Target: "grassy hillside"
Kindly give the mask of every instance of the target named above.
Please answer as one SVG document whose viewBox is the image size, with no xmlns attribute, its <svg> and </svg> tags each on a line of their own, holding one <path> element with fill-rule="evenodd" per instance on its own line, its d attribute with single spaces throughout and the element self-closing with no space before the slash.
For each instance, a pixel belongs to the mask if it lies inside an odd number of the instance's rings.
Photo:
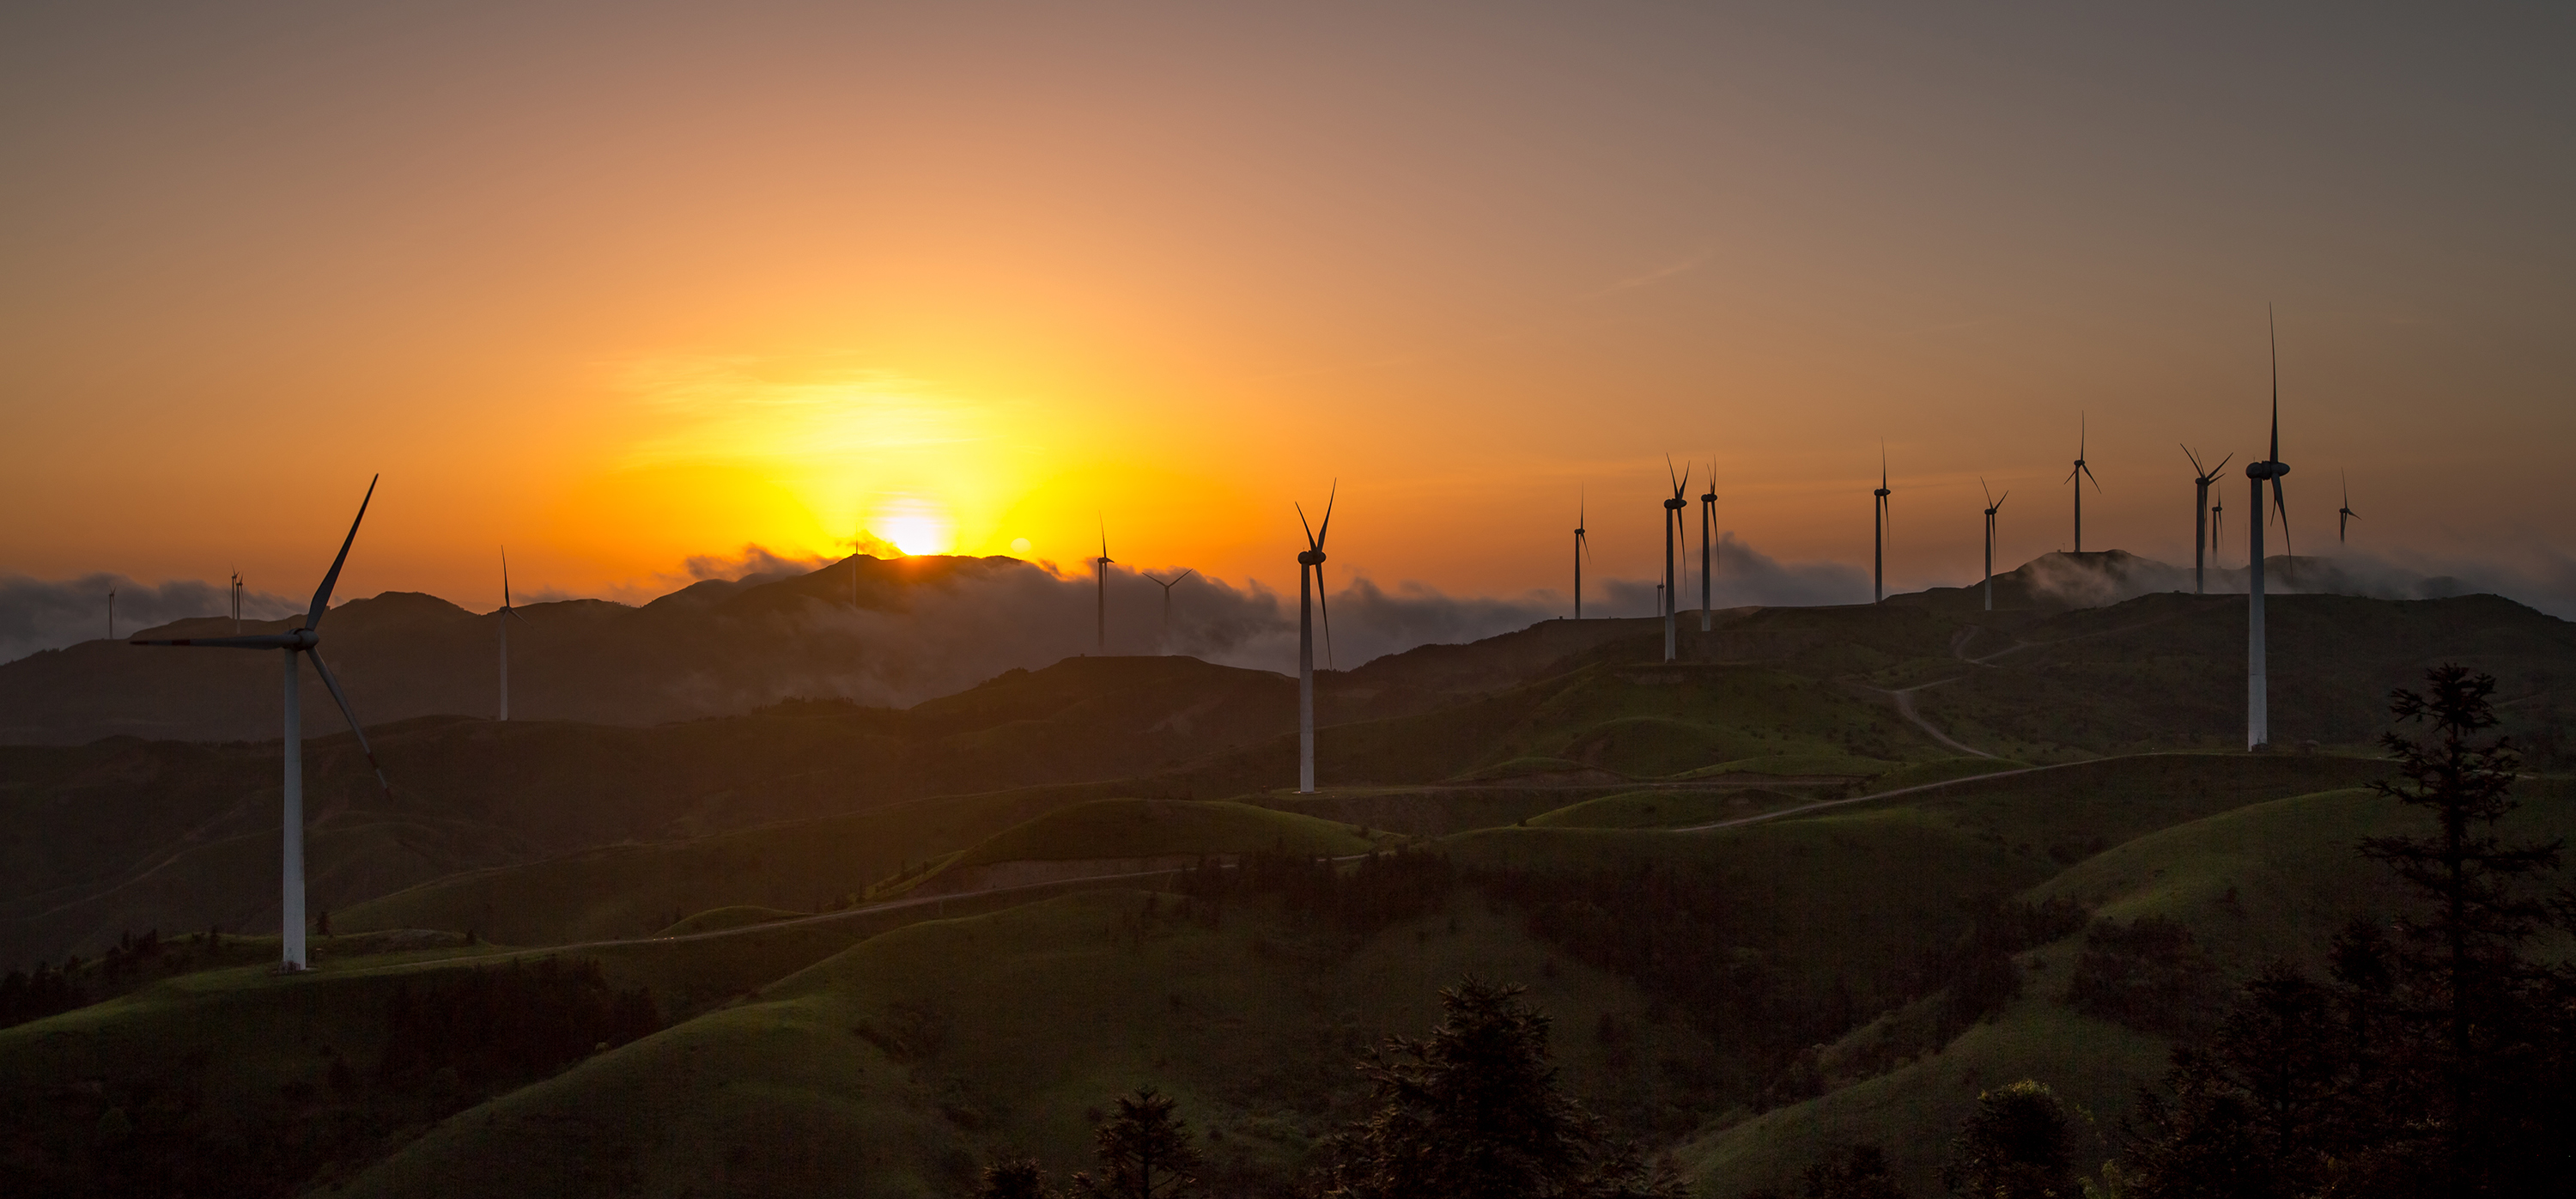
<svg viewBox="0 0 2576 1199">
<path fill-rule="evenodd" d="M 1699 1175 L 1701 1195 L 1731 1197 L 1758 1186 L 1786 1186 L 1803 1166 L 1842 1144 L 1882 1145 L 1914 1193 L 1938 1193 L 1932 1173 L 1979 1090 L 2031 1076 L 2092 1113 L 2094 1134 L 2082 1159 L 2089 1169 L 2110 1153 L 2106 1135 L 2129 1108 L 2137 1086 L 2163 1076 L 2171 1041 L 2070 1010 L 2061 1001 L 2084 941 L 2080 935 L 2021 955 L 2023 993 L 2010 1007 L 1939 1050 L 1903 1062 L 1891 1071 L 1697 1138 L 1680 1153 Z M 2333 931 L 2355 915 L 2388 916 L 2410 900 L 2388 871 L 2354 852 L 2360 837 L 2426 830 L 2426 818 L 2364 789 L 2344 788 L 2247 804 L 2151 831 L 2058 873 L 2024 893 L 2030 899 L 2070 898 L 2085 903 L 2098 918 L 2126 923 L 2154 914 L 2184 922 L 2225 981 L 2242 978 L 2277 957 L 2322 970 L 2322 952 Z M 2526 808 L 2501 826 L 2508 836 L 2543 840 L 2576 834 L 2576 791 L 2562 782 L 2535 780 L 2521 788 Z"/>
<path fill-rule="evenodd" d="M 1014 861 L 1055 861 L 1268 851 L 1292 855 L 1343 856 L 1369 852 L 1377 843 L 1352 827 L 1303 815 L 1238 803 L 1113 799 L 1089 802 L 1058 809 L 985 839 L 956 859 L 951 869 Z"/>
</svg>

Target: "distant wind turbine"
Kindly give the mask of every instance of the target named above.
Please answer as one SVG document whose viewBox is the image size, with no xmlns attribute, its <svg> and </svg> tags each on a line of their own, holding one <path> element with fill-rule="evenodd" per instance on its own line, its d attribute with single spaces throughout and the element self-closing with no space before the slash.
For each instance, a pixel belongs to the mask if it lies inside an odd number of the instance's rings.
<svg viewBox="0 0 2576 1199">
<path fill-rule="evenodd" d="M 1701 591 L 1702 595 L 1702 631 L 1707 632 L 1712 630 L 1712 583 L 1715 564 L 1713 541 L 1717 496 L 1714 490 L 1715 467 L 1713 462 L 1707 485 L 1709 489 L 1701 495 L 1702 535 Z"/>
<path fill-rule="evenodd" d="M 1998 522 L 1997 515 L 2002 504 L 2009 497 L 2009 490 L 2000 498 L 1995 497 L 1981 477 L 1980 484 L 1987 497 L 1988 505 L 1984 510 L 1985 524 L 1985 560 L 1984 603 L 1986 611 L 1993 611 L 1992 569 Z"/>
<path fill-rule="evenodd" d="M 1165 603 L 1163 607 L 1162 636 L 1164 640 L 1168 641 L 1171 610 L 1171 596 L 1172 588 L 1194 573 L 1194 568 L 1186 568 L 1183 572 L 1167 582 L 1148 573 L 1144 577 L 1162 586 L 1165 592 Z"/>
<path fill-rule="evenodd" d="M 2345 539 L 2349 521 L 2360 518 L 2358 513 L 2352 510 L 2349 505 L 2349 495 L 2348 472 L 2343 472 L 2342 486 L 2343 496 L 2342 506 L 2338 511 L 2339 520 L 2338 540 L 2341 544 Z"/>
<path fill-rule="evenodd" d="M 502 547 L 501 562 L 504 602 L 497 614 L 498 648 L 499 653 L 498 674 L 498 720 L 505 722 L 509 719 L 509 655 L 507 637 L 509 622 L 514 619 L 526 624 L 525 618 L 517 613 L 512 603 L 506 563 L 506 547 Z"/>
<path fill-rule="evenodd" d="M 1312 661 L 1314 613 L 1319 601 L 1322 605 L 1329 667 L 1331 660 L 1328 602 L 1325 598 L 1323 567 L 1327 557 L 1324 549 L 1337 491 L 1335 480 L 1320 527 L 1309 524 L 1300 504 L 1297 510 L 1310 547 L 1297 556 L 1300 567 L 1300 675 L 1299 706 L 1300 794 L 1315 793 L 1314 750 L 1314 670 Z"/>
<path fill-rule="evenodd" d="M 210 638 L 134 639 L 136 645 L 282 650 L 284 731 L 282 743 L 283 773 L 282 972 L 302 971 L 310 966 L 306 949 L 301 754 L 303 740 L 298 655 L 309 656 L 316 671 L 343 712 L 380 785 L 390 797 L 389 783 L 365 738 L 360 722 L 319 652 L 318 626 L 328 610 L 331 596 L 375 486 L 374 479 L 336 559 L 316 591 L 302 627 L 276 634 Z"/>
<path fill-rule="evenodd" d="M 2206 468 L 2187 445 L 2182 447 L 2194 468 L 2196 477 L 2195 526 L 2195 593 L 2205 594 L 2205 576 L 2206 560 L 2216 549 L 2215 509 L 2210 504 L 2210 486 L 2220 477 L 2232 454 L 2225 455 L 2215 467 Z"/>
<path fill-rule="evenodd" d="M 1687 535 L 1681 514 L 1686 502 L 1684 497 L 1687 487 L 1689 473 L 1686 468 L 1679 476 L 1672 476 L 1673 495 L 1663 502 L 1665 551 L 1664 576 L 1666 583 L 1659 605 L 1664 623 L 1664 662 L 1677 661 L 1677 636 L 1675 624 L 1675 612 L 1678 590 L 1676 574 L 1675 534 Z M 1672 465 L 1668 456 L 1668 476 L 1671 476 Z"/>
<path fill-rule="evenodd" d="M 1884 597 L 1884 545 L 1891 521 L 1889 498 L 1892 492 L 1889 486 L 1885 450 L 1882 444 L 1882 484 L 1875 492 L 1874 527 L 1874 603 L 1882 602 Z"/>
<path fill-rule="evenodd" d="M 1578 524 L 1574 531 L 1574 619 L 1582 620 L 1582 592 L 1581 585 L 1583 564 L 1588 555 L 1586 504 L 1579 493 Z"/>
<path fill-rule="evenodd" d="M 2210 553 L 2213 560 L 2217 558 L 2223 542 L 2223 495 L 2213 495 L 2210 510 Z"/>
<path fill-rule="evenodd" d="M 1109 557 L 1106 541 L 1104 519 L 1101 524 L 1101 552 L 1096 561 L 1098 639 L 1099 647 L 1105 652 L 1105 590 L 1106 568 L 1113 560 Z"/>
<path fill-rule="evenodd" d="M 113 640 L 115 636 L 115 617 L 114 613 L 116 592 L 111 586 L 107 594 L 107 640 Z"/>
<path fill-rule="evenodd" d="M 2285 552 L 2288 548 L 2289 532 L 2281 479 L 2291 468 L 2280 460 L 2278 417 L 2277 327 L 2272 325 L 2272 411 L 2270 453 L 2265 460 L 2248 464 L 2246 472 L 2251 484 L 2256 520 L 2249 525 L 2249 556 L 2250 588 L 2249 603 L 2248 750 L 2264 748 L 2269 745 L 2265 614 L 2264 534 L 2267 517 L 2262 494 L 2267 480 L 2271 483 L 2273 505 L 2282 524 Z"/>
<path fill-rule="evenodd" d="M 229 588 L 233 620 L 236 634 L 240 633 L 242 581 L 239 571 L 235 570 L 231 573 L 231 580 Z"/>
<path fill-rule="evenodd" d="M 2093 481 L 2098 493 L 2101 490 L 2086 461 L 2086 420 L 2080 413 L 2079 436 L 2079 454 L 2067 479 L 2074 485 L 2074 552 L 2080 555 L 2082 551 L 2081 522 L 2081 488 L 2084 481 Z"/>
</svg>

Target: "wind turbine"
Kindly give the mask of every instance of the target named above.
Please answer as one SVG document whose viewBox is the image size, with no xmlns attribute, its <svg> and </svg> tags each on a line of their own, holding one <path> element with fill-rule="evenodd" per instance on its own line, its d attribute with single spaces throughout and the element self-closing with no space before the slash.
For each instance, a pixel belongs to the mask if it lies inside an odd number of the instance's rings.
<svg viewBox="0 0 2576 1199">
<path fill-rule="evenodd" d="M 2272 412 L 2270 454 L 2265 460 L 2251 463 L 2245 469 L 2250 482 L 2256 519 L 2249 527 L 2249 630 L 2248 723 L 2247 740 L 2249 751 L 2268 746 L 2268 713 L 2265 614 L 2264 535 L 2267 514 L 2262 500 L 2265 481 L 2271 482 L 2273 503 L 2283 527 L 2285 551 L 2288 547 L 2289 533 L 2281 480 L 2291 469 L 2280 459 L 2278 429 L 2277 324 L 2272 328 Z"/>
<path fill-rule="evenodd" d="M 2081 488 L 2085 480 L 2093 481 L 2098 493 L 2101 489 L 2088 466 L 2085 455 L 2086 435 L 2084 418 L 2080 413 L 2079 436 L 2079 454 L 2067 479 L 2074 484 L 2074 553 L 2082 554 L 2081 525 Z"/>
<path fill-rule="evenodd" d="M 1574 619 L 1582 620 L 1581 603 L 1581 583 L 1583 562 L 1588 555 L 1586 505 L 1579 495 L 1578 524 L 1574 531 Z"/>
<path fill-rule="evenodd" d="M 1980 484 L 1988 499 L 1988 506 L 1984 509 L 1985 525 L 1985 611 L 1993 611 L 1992 573 L 1993 555 L 1997 531 L 1997 515 L 2002 504 L 2009 495 L 2008 489 L 2003 498 L 1996 498 L 1981 477 Z"/>
<path fill-rule="evenodd" d="M 2359 514 L 2349 507 L 2349 495 L 2348 472 L 2343 472 L 2343 499 L 2342 506 L 2338 511 L 2339 520 L 2338 535 L 2339 544 L 2344 542 L 2349 520 L 2359 519 Z"/>
<path fill-rule="evenodd" d="M 1328 602 L 1324 599 L 1323 566 L 1326 560 L 1325 544 L 1337 490 L 1337 479 L 1328 495 L 1327 508 L 1320 527 L 1309 524 L 1300 504 L 1297 510 L 1310 547 L 1297 556 L 1300 567 L 1300 671 L 1299 708 L 1300 794 L 1314 794 L 1313 617 L 1318 601 L 1322 601 L 1329 667 L 1331 660 Z"/>
<path fill-rule="evenodd" d="M 1184 572 L 1167 582 L 1148 573 L 1144 577 L 1162 586 L 1165 592 L 1165 603 L 1163 607 L 1162 636 L 1167 642 L 1169 631 L 1169 625 L 1171 610 L 1171 596 L 1172 588 L 1195 572 L 1193 568 L 1185 568 Z"/>
<path fill-rule="evenodd" d="M 1711 594 L 1714 564 L 1713 536 L 1715 519 L 1714 512 L 1718 496 L 1714 491 L 1714 462 L 1708 481 L 1709 490 L 1701 495 L 1703 553 L 1701 566 L 1702 618 L 1702 632 L 1709 632 L 1712 628 Z"/>
<path fill-rule="evenodd" d="M 505 722 L 509 719 L 509 656 L 507 642 L 507 629 L 512 618 L 527 624 L 524 617 L 518 614 L 512 604 L 506 564 L 506 547 L 501 552 L 504 603 L 497 614 L 499 660 L 498 671 L 499 691 L 498 720 Z"/>
<path fill-rule="evenodd" d="M 2232 451 L 2214 467 L 2204 468 L 2200 460 L 2187 446 L 2182 446 L 2196 473 L 2195 530 L 2195 593 L 2205 594 L 2205 568 L 2207 556 L 2216 549 L 2215 513 L 2219 510 L 2210 506 L 2210 485 L 2220 477 L 2228 461 L 2232 460 Z"/>
<path fill-rule="evenodd" d="M 2223 495 L 2212 496 L 2212 502 L 2209 512 L 2211 557 L 2216 557 L 2223 542 Z"/>
<path fill-rule="evenodd" d="M 113 640 L 115 633 L 115 618 L 114 614 L 116 590 L 112 587 L 107 592 L 107 639 Z"/>
<path fill-rule="evenodd" d="M 318 625 L 327 612 L 332 593 L 375 486 L 374 478 L 335 560 L 316 591 L 302 628 L 276 634 L 210 638 L 134 639 L 135 645 L 281 650 L 283 657 L 283 771 L 282 972 L 302 971 L 310 965 L 306 953 L 301 759 L 302 733 L 298 655 L 306 655 L 345 715 L 360 747 L 388 797 L 391 791 L 351 705 L 319 653 Z"/>
<path fill-rule="evenodd" d="M 234 570 L 231 574 L 231 580 L 229 589 L 233 621 L 237 635 L 240 631 L 240 610 L 242 587 L 242 581 L 238 571 Z"/>
<path fill-rule="evenodd" d="M 1677 532 L 1686 533 L 1681 513 L 1686 504 L 1685 497 L 1689 472 L 1685 470 L 1678 476 L 1672 476 L 1673 494 L 1663 502 L 1665 551 L 1664 576 L 1666 583 L 1659 606 L 1664 623 L 1664 661 L 1671 662 L 1677 660 L 1677 639 L 1675 623 L 1675 613 L 1678 590 L 1675 575 L 1677 565 L 1674 540 Z M 1672 467 L 1668 456 L 1668 477 Z"/>
<path fill-rule="evenodd" d="M 1892 492 L 1888 485 L 1886 455 L 1882 444 L 1882 484 L 1875 492 L 1874 529 L 1874 603 L 1882 602 L 1884 594 L 1884 574 L 1883 567 L 1885 535 L 1891 522 L 1889 500 Z"/>
<path fill-rule="evenodd" d="M 1106 568 L 1113 561 L 1108 554 L 1105 532 L 1105 519 L 1101 524 L 1101 552 L 1096 562 L 1098 640 L 1099 647 L 1105 652 L 1105 590 Z"/>
</svg>

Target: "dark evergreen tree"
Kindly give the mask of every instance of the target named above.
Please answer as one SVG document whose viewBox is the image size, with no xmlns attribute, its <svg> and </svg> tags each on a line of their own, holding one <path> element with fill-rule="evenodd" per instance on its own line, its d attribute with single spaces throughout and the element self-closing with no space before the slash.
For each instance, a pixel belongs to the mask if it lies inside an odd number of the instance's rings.
<svg viewBox="0 0 2576 1199">
<path fill-rule="evenodd" d="M 2549 911 L 2531 889 L 2531 875 L 2558 867 L 2560 843 L 2507 842 L 2495 826 L 2518 806 L 2509 796 L 2520 762 L 2508 738 L 2478 738 L 2497 722 L 2492 710 L 2493 676 L 2446 664 L 2427 672 L 2427 691 L 2395 690 L 2390 705 L 2396 720 L 2428 726 L 2429 737 L 2418 741 L 2391 730 L 2381 740 L 2397 759 L 2401 780 L 2375 784 L 2380 793 L 2427 812 L 2437 825 L 2432 835 L 2366 838 L 2363 855 L 2388 864 L 2427 901 L 2425 910 L 2400 918 L 2388 961 L 2395 981 L 2395 1038 L 2373 1050 L 2406 1078 L 2419 1106 L 2406 1121 L 2435 1158 L 2406 1173 L 2444 1179 L 2443 1189 L 2466 1194 L 2521 1190 L 2542 1155 L 2565 1162 L 2551 1132 L 2536 1124 L 2538 1093 L 2564 1084 L 2537 1072 L 2549 1054 L 2542 1002 L 2546 978 L 2524 951 Z"/>
<path fill-rule="evenodd" d="M 1048 1185 L 1039 1163 L 1034 1158 L 1020 1158 L 1000 1162 L 984 1168 L 976 1199 L 1057 1199 L 1058 1193 Z"/>
<path fill-rule="evenodd" d="M 1444 1020 L 1427 1039 L 1393 1038 L 1362 1060 L 1361 1071 L 1371 1084 L 1373 1112 L 1327 1144 L 1326 1194 L 1349 1199 L 1394 1199 L 1428 1195 L 1564 1199 L 1683 1195 L 1686 1182 L 1668 1171 L 1650 1168 L 1632 1148 L 1611 1138 L 1599 1120 L 1561 1090 L 1547 1043 L 1551 1020 L 1522 1001 L 1522 988 L 1469 979 L 1441 994 Z"/>
<path fill-rule="evenodd" d="M 2074 1121 L 2066 1105 L 2045 1085 L 2030 1079 L 1980 1094 L 1978 1109 L 1965 1124 L 1939 1174 L 1942 1184 L 1973 1199 L 2048 1199 L 2080 1195 L 2072 1158 Z"/>
<path fill-rule="evenodd" d="M 1100 1177 L 1078 1172 L 1071 1179 L 1075 1195 L 1113 1199 L 1174 1199 L 1199 1193 L 1196 1171 L 1202 1163 L 1186 1124 L 1174 1114 L 1176 1102 L 1150 1086 L 1116 1100 L 1117 1110 L 1096 1131 Z"/>
</svg>

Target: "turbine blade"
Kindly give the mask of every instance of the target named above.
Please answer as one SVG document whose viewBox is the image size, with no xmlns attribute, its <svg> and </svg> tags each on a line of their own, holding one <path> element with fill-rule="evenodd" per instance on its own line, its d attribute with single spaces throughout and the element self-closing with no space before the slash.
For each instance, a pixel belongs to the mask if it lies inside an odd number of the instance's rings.
<svg viewBox="0 0 2576 1199">
<path fill-rule="evenodd" d="M 1335 669 L 1329 618 L 1328 590 L 1324 580 L 1324 564 L 1319 562 L 1314 566 L 1318 606 L 1327 643 L 1327 669 Z"/>
<path fill-rule="evenodd" d="M 2196 474 L 2205 478 L 2210 473 L 2187 445 L 2179 446 L 2193 465 Z"/>
<path fill-rule="evenodd" d="M 2094 482 L 2098 492 L 2101 491 L 2098 480 L 2089 469 L 2089 464 L 2083 468 L 2084 476 L 2090 481 Z"/>
<path fill-rule="evenodd" d="M 1316 540 L 1314 531 L 1302 509 L 1302 504 L 1293 504 L 1299 515 L 1302 527 L 1309 544 L 1310 551 L 1314 549 Z"/>
<path fill-rule="evenodd" d="M 1185 568 L 1181 575 L 1176 577 L 1173 581 L 1174 584 L 1184 580 L 1194 573 L 1194 568 Z"/>
<path fill-rule="evenodd" d="M 308 630 L 316 629 L 326 610 L 349 551 L 372 496 L 372 492 L 380 476 L 371 477 L 370 485 L 338 555 L 315 594 L 304 627 Z"/>
<path fill-rule="evenodd" d="M 2008 498 L 2010 494 L 2008 490 L 2003 497 L 1995 500 L 1993 506 L 1999 510 L 2003 504 Z"/>
<path fill-rule="evenodd" d="M 2286 556 L 2292 554 L 2291 537 L 2281 479 L 2276 475 L 2271 480 L 2275 507 L 2281 524 L 2283 547 Z"/>
<path fill-rule="evenodd" d="M 296 648 L 302 642 L 294 634 L 274 634 L 208 638 L 152 639 L 136 638 L 128 640 L 130 645 L 258 649 Z"/>
<path fill-rule="evenodd" d="M 1315 534 L 1314 547 L 1318 552 L 1322 551 L 1329 534 L 1329 527 L 1337 497 L 1338 480 L 1335 479 L 1328 494 L 1327 510 Z"/>
<path fill-rule="evenodd" d="M 501 549 L 501 557 L 504 588 L 504 610 L 510 609 L 511 604 L 506 557 L 506 546 Z"/>
<path fill-rule="evenodd" d="M 1980 477 L 1981 492 L 1984 494 L 1990 508 L 1995 506 L 1996 502 L 1990 487 L 1984 479 Z"/>
<path fill-rule="evenodd" d="M 2228 463 L 2232 461 L 2233 453 L 2232 451 L 2223 457 L 2219 464 L 2208 473 L 2214 478 L 2218 473 L 2223 471 Z"/>
<path fill-rule="evenodd" d="M 2272 402 L 2270 454 L 2268 461 L 2279 462 L 2278 408 L 2277 323 L 2271 309 L 2267 304 L 2267 327 L 2270 337 Z"/>
<path fill-rule="evenodd" d="M 389 783 L 366 738 L 359 720 L 340 685 L 319 653 L 318 647 L 305 650 L 322 680 L 343 712 L 362 751 L 374 771 L 385 794 L 390 797 Z"/>
</svg>

